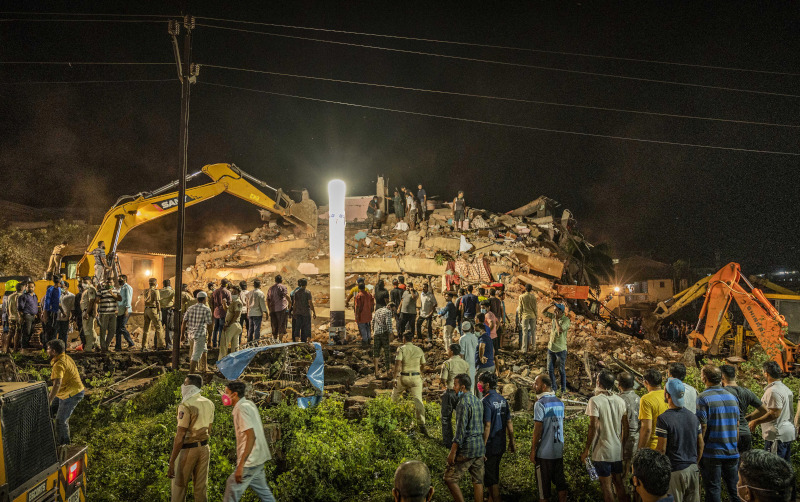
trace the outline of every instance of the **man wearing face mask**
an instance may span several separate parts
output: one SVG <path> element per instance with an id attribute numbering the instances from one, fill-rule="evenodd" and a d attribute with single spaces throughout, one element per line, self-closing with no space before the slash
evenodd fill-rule
<path id="1" fill-rule="evenodd" d="M 167 477 L 171 479 L 171 502 L 181 502 L 185 501 L 189 480 L 193 482 L 194 501 L 199 502 L 207 502 L 207 483 L 210 454 L 208 443 L 214 417 L 214 403 L 201 395 L 202 379 L 199 375 L 189 373 L 181 387 L 182 399 L 177 411 L 177 429 L 169 462 Z"/>
<path id="2" fill-rule="evenodd" d="M 94 325 L 97 313 L 98 301 L 98 293 L 91 281 L 92 277 L 83 277 L 83 292 L 81 296 L 80 304 L 82 312 L 82 323 L 84 336 L 86 341 L 83 348 L 84 352 L 90 352 L 93 350 L 96 338 Z"/>
<path id="3" fill-rule="evenodd" d="M 737 487 L 738 495 L 741 500 L 749 502 L 788 502 L 795 499 L 791 497 L 792 490 L 795 485 L 795 475 L 789 462 L 770 452 L 763 450 L 751 450 L 742 454 L 739 466 L 739 479 Z"/>
<path id="4" fill-rule="evenodd" d="M 507 400 L 496 391 L 497 385 L 497 376 L 489 373 L 484 373 L 479 376 L 478 389 L 483 395 L 482 401 L 483 407 L 483 418 L 484 426 L 483 437 L 486 445 L 484 486 L 489 493 L 489 502 L 500 502 L 500 461 L 507 448 L 510 453 L 515 453 L 515 442 L 510 410 Z M 506 435 L 508 439 L 508 448 L 506 444 Z"/>
<path id="5" fill-rule="evenodd" d="M 222 502 L 238 502 L 249 486 L 263 502 L 275 502 L 275 499 L 267 483 L 264 468 L 264 463 L 272 458 L 264 433 L 264 427 L 258 409 L 253 402 L 245 398 L 246 383 L 239 381 L 231 381 L 226 386 L 222 399 L 223 405 L 228 406 L 233 406 L 232 414 L 236 438 L 236 470 L 228 477 Z"/>
<path id="6" fill-rule="evenodd" d="M 129 349 L 135 345 L 127 329 L 127 323 L 132 310 L 132 298 L 133 292 L 132 287 L 128 284 L 126 275 L 119 275 L 118 282 L 120 299 L 117 303 L 117 315 L 115 343 L 115 350 L 118 351 L 122 350 L 122 337 L 124 336 Z"/>

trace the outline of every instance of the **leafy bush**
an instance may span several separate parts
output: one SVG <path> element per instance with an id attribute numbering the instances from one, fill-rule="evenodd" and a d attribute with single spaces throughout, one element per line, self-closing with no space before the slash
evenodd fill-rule
<path id="1" fill-rule="evenodd" d="M 271 448 L 274 460 L 267 463 L 267 476 L 276 499 L 284 501 L 327 501 L 360 500 L 381 502 L 391 500 L 394 470 L 403 461 L 415 459 L 425 462 L 431 470 L 435 501 L 452 500 L 442 480 L 448 449 L 442 446 L 438 403 L 425 403 L 429 436 L 422 435 L 415 427 L 413 403 L 406 400 L 395 403 L 386 395 L 368 401 L 361 420 L 347 420 L 343 410 L 344 396 L 332 395 L 315 408 L 302 410 L 291 402 L 261 410 L 263 422 L 279 424 L 280 438 Z M 161 377 L 147 390 L 128 402 L 108 408 L 95 406 L 98 400 L 85 399 L 77 409 L 71 423 L 75 442 L 89 445 L 88 487 L 92 501 L 169 501 L 170 484 L 166 476 L 168 460 L 175 429 L 175 416 L 183 375 L 171 372 Z M 531 414 L 518 414 L 514 419 L 517 450 L 502 457 L 501 484 L 504 496 L 508 500 L 537 501 L 534 466 L 529 461 L 533 424 Z M 212 434 L 208 492 L 210 501 L 221 500 L 226 480 L 235 467 L 235 440 L 230 408 L 223 408 L 215 386 L 205 386 L 203 393 L 217 405 Z M 593 501 L 601 499 L 599 483 L 590 481 L 579 458 L 587 436 L 588 418 L 580 414 L 566 420 L 564 462 L 571 501 Z M 471 497 L 471 481 L 466 475 L 460 486 L 467 498 Z M 243 500 L 256 500 L 251 491 Z"/>

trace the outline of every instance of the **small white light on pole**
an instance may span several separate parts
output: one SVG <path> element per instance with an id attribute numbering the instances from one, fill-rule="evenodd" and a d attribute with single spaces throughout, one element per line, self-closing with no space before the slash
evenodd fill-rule
<path id="1" fill-rule="evenodd" d="M 340 340 L 344 342 L 345 336 L 345 228 L 346 224 L 345 215 L 345 202 L 346 184 L 341 180 L 333 180 L 328 183 L 329 205 L 330 282 L 330 334 L 332 341 Z"/>

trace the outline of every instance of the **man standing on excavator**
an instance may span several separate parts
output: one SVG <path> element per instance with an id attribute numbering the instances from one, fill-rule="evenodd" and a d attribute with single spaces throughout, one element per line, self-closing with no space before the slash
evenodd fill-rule
<path id="1" fill-rule="evenodd" d="M 108 268 L 104 241 L 98 241 L 98 247 L 91 252 L 95 259 L 94 268 L 96 284 L 101 284 L 103 281 L 105 269 Z"/>

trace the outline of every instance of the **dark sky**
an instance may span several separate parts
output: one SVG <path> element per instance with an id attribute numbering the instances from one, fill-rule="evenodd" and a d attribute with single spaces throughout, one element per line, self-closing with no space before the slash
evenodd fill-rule
<path id="1" fill-rule="evenodd" d="M 758 150 L 800 152 L 798 129 L 549 106 L 305 80 L 203 67 L 191 94 L 190 172 L 208 163 L 230 162 L 273 185 L 289 189 L 308 188 L 319 204 L 325 204 L 327 180 L 342 176 L 352 194 L 372 193 L 375 176 L 385 174 L 392 185 L 424 183 L 429 194 L 449 198 L 463 188 L 471 205 L 499 211 L 511 210 L 544 193 L 573 211 L 583 232 L 595 242 L 608 242 L 618 257 L 641 253 L 669 262 L 683 257 L 699 267 L 739 260 L 748 272 L 798 266 L 800 157 L 645 143 L 526 130 L 322 103 L 205 85 L 215 83 L 395 109 L 551 129 Z M 281 2 L 191 2 L 194 16 L 262 22 L 692 64 L 800 73 L 800 5 L 796 2 L 486 2 L 479 4 L 432 2 Z M 56 85 L 0 85 L 0 171 L 6 188 L 1 198 L 38 206 L 79 205 L 108 207 L 118 196 L 158 187 L 177 177 L 179 83 L 169 82 Z M 200 27 L 194 31 L 194 61 L 199 63 L 474 94 L 757 122 L 799 125 L 800 98 L 655 83 L 409 54 Z M 480 59 L 796 95 L 800 93 L 800 76 L 747 72 L 433 43 L 200 20 L 200 23 Z M 174 62 L 165 20 L 155 23 L 2 22 L 2 61 Z M 175 66 L 85 66 L 1 65 L 2 82 L 176 78 Z M 192 245 L 200 245 L 205 227 L 250 229 L 259 223 L 252 207 L 227 195 L 188 211 Z M 179 14 L 178 4 L 129 2 L 50 2 L 41 12 Z M 32 2 L 3 2 L 5 11 L 32 11 Z"/>

